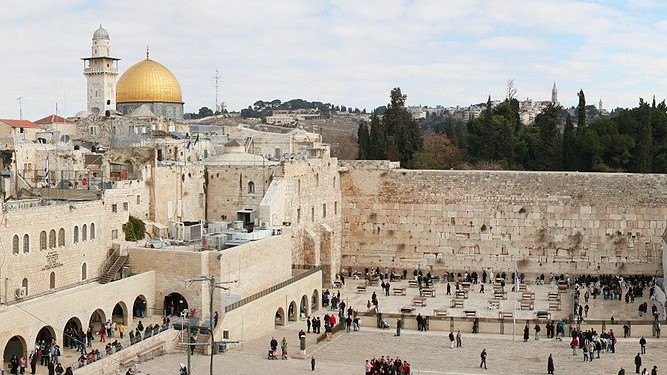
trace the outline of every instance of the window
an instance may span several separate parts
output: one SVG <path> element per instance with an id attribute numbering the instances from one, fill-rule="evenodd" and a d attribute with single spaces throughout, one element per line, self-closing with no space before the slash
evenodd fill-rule
<path id="1" fill-rule="evenodd" d="M 55 248 L 56 246 L 56 232 L 53 228 L 49 233 L 49 248 Z"/>
<path id="2" fill-rule="evenodd" d="M 88 236 L 87 225 L 88 224 L 83 224 L 82 227 L 82 231 L 81 238 L 82 236 L 82 241 L 86 241 Z"/>
<path id="3" fill-rule="evenodd" d="M 96 224 L 92 223 L 90 225 L 90 239 L 93 240 L 94 240 L 96 236 L 95 229 L 95 225 Z"/>
<path id="4" fill-rule="evenodd" d="M 337 215 L 337 202 L 338 201 L 334 202 L 334 214 Z"/>
<path id="5" fill-rule="evenodd" d="M 87 267 L 86 263 L 83 263 L 81 267 L 81 279 L 82 281 L 87 279 Z"/>
<path id="6" fill-rule="evenodd" d="M 311 222 L 315 221 L 314 220 L 314 218 L 315 214 L 314 216 L 315 210 L 314 212 L 314 207 L 315 206 L 311 207 Z"/>
<path id="7" fill-rule="evenodd" d="M 141 204 L 141 197 L 140 195 L 136 195 L 136 204 L 139 205 Z"/>
<path id="8" fill-rule="evenodd" d="M 112 240 L 114 240 L 118 239 L 118 230 L 114 229 L 115 230 L 112 230 L 111 236 Z"/>
<path id="9" fill-rule="evenodd" d="M 297 223 L 300 223 L 300 219 L 301 213 L 300 208 L 297 208 Z"/>
<path id="10" fill-rule="evenodd" d="M 325 218 L 326 218 L 326 213 L 327 215 L 326 208 L 326 203 L 324 203 L 322 207 L 322 217 Z"/>
<path id="11" fill-rule="evenodd" d="M 14 235 L 13 240 L 13 244 L 12 248 L 13 250 L 13 254 L 19 254 L 19 237 L 18 235 Z"/>
<path id="12" fill-rule="evenodd" d="M 248 193 L 255 193 L 255 186 L 254 182 L 250 181 L 248 184 Z"/>
<path id="13" fill-rule="evenodd" d="M 21 284 L 24 289 L 26 293 L 27 296 L 29 292 L 28 287 L 28 280 L 29 279 L 25 278 L 22 280 L 22 284 Z"/>
<path id="14" fill-rule="evenodd" d="M 24 234 L 23 239 L 23 253 L 29 253 L 30 249 L 30 241 L 29 236 L 28 234 Z"/>
<path id="15" fill-rule="evenodd" d="M 123 205 L 123 209 L 124 211 L 128 211 L 129 209 L 129 204 L 128 202 L 124 202 Z"/>
<path id="16" fill-rule="evenodd" d="M 73 243 L 78 243 L 79 241 L 79 227 L 77 226 L 75 226 L 73 232 Z"/>
<path id="17" fill-rule="evenodd" d="M 46 250 L 47 248 L 47 235 L 45 231 L 41 231 L 40 234 L 40 250 Z"/>
<path id="18" fill-rule="evenodd" d="M 50 275 L 50 281 L 49 285 L 50 289 L 55 289 L 56 285 L 56 279 L 55 272 L 51 272 Z"/>
<path id="19" fill-rule="evenodd" d="M 64 228 L 60 228 L 58 232 L 58 246 L 60 247 L 64 247 L 65 245 L 65 232 Z"/>
<path id="20" fill-rule="evenodd" d="M 117 208 L 117 204 L 112 204 L 112 211 L 113 213 L 117 213 L 118 212 Z"/>

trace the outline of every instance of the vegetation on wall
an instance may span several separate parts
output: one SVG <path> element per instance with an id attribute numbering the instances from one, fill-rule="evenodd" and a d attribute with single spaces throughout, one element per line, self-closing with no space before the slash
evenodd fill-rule
<path id="1" fill-rule="evenodd" d="M 145 224 L 142 220 L 130 215 L 127 223 L 123 225 L 123 229 L 125 236 L 125 241 L 136 241 L 140 240 L 144 238 L 145 230 L 146 232 Z"/>

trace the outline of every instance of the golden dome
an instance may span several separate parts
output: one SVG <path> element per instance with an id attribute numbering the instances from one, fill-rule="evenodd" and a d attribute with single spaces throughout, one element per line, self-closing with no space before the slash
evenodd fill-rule
<path id="1" fill-rule="evenodd" d="M 116 89 L 116 103 L 141 102 L 161 102 L 182 103 L 182 95 L 180 86 L 175 76 L 163 65 L 150 59 L 146 59 L 135 64 L 125 71 L 118 81 Z"/>

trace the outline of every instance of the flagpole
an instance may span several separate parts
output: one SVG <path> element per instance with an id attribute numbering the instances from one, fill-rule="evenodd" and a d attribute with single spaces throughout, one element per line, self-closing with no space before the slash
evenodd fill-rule
<path id="1" fill-rule="evenodd" d="M 514 288 L 513 288 L 515 293 L 511 293 L 513 294 L 513 314 L 512 312 L 513 320 L 513 342 L 515 339 L 515 334 L 516 314 L 516 293 L 518 290 L 518 286 L 517 282 L 518 278 L 518 270 L 516 262 L 515 261 L 514 280 Z"/>

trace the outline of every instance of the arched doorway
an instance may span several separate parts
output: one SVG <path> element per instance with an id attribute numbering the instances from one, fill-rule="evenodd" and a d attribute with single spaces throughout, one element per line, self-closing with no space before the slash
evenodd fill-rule
<path id="1" fill-rule="evenodd" d="M 112 313 L 112 322 L 127 324 L 127 307 L 125 303 L 121 301 L 115 305 L 113 310 Z"/>
<path id="2" fill-rule="evenodd" d="M 89 322 L 88 326 L 93 329 L 93 333 L 99 331 L 100 327 L 106 322 L 106 316 L 103 310 L 99 309 L 96 309 L 92 314 L 89 320 Z"/>
<path id="3" fill-rule="evenodd" d="M 314 291 L 311 298 L 311 313 L 319 310 L 319 294 L 318 290 L 314 290 Z"/>
<path id="4" fill-rule="evenodd" d="M 289 306 L 288 309 L 288 320 L 291 321 L 296 321 L 297 319 L 297 305 L 295 301 L 292 301 Z"/>
<path id="5" fill-rule="evenodd" d="M 8 363 L 12 357 L 12 356 L 16 355 L 18 357 L 23 356 L 27 360 L 28 356 L 27 355 L 27 346 L 24 338 L 18 335 L 10 338 L 8 342 L 5 347 L 3 355 L 3 359 L 5 363 Z"/>
<path id="6" fill-rule="evenodd" d="M 65 325 L 63 332 L 63 344 L 65 348 L 69 347 L 72 348 L 76 348 L 76 333 L 82 332 L 82 325 L 80 320 L 76 317 L 71 317 Z"/>
<path id="7" fill-rule="evenodd" d="M 307 295 L 303 295 L 300 302 L 300 316 L 302 319 L 307 317 L 309 315 L 308 310 L 308 299 Z"/>
<path id="8" fill-rule="evenodd" d="M 146 316 L 147 306 L 147 301 L 145 297 L 146 296 L 140 295 L 135 298 L 132 311 L 133 311 L 133 317 L 136 317 L 143 318 Z"/>
<path id="9" fill-rule="evenodd" d="M 174 292 L 164 297 L 164 308 L 167 315 L 180 315 L 183 310 L 188 310 L 189 306 L 187 301 L 180 293 Z"/>
<path id="10" fill-rule="evenodd" d="M 284 326 L 285 324 L 285 314 L 283 308 L 281 307 L 282 308 L 278 308 L 275 314 L 274 321 L 276 327 L 279 326 Z"/>
<path id="11" fill-rule="evenodd" d="M 54 329 L 50 326 L 45 326 L 40 329 L 40 330 L 37 335 L 35 341 L 36 345 L 38 343 L 49 344 L 56 340 L 56 337 Z"/>

